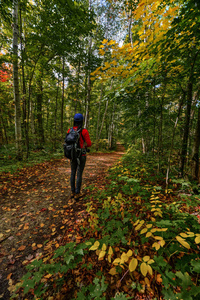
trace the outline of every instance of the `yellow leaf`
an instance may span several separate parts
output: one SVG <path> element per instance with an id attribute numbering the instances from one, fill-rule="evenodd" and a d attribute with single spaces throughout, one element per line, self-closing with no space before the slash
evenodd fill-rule
<path id="1" fill-rule="evenodd" d="M 136 226 L 140 221 L 139 219 L 132 225 Z"/>
<path id="2" fill-rule="evenodd" d="M 159 250 L 160 249 L 160 245 L 156 242 L 152 245 L 153 248 L 154 246 L 156 250 Z"/>
<path id="3" fill-rule="evenodd" d="M 147 271 L 148 271 L 151 276 L 153 273 L 152 269 L 150 265 L 147 265 Z"/>
<path id="4" fill-rule="evenodd" d="M 146 263 L 151 264 L 155 262 L 153 259 L 151 259 Z"/>
<path id="5" fill-rule="evenodd" d="M 120 258 L 116 258 L 113 262 L 114 265 L 119 265 L 117 264 L 121 263 L 121 259 Z"/>
<path id="6" fill-rule="evenodd" d="M 197 234 L 195 239 L 195 243 L 198 244 L 200 243 L 200 234 Z"/>
<path id="7" fill-rule="evenodd" d="M 151 229 L 152 234 L 153 233 L 157 232 L 157 228 L 152 228 L 154 229 Z"/>
<path id="8" fill-rule="evenodd" d="M 117 274 L 116 268 L 114 267 L 110 269 L 109 274 L 113 275 L 113 276 Z"/>
<path id="9" fill-rule="evenodd" d="M 130 257 L 133 255 L 133 251 L 131 250 L 130 249 L 127 253 L 127 256 Z"/>
<path id="10" fill-rule="evenodd" d="M 126 253 L 122 253 L 121 258 L 121 264 L 123 264 L 123 263 L 128 261 L 129 259 L 129 258 Z"/>
<path id="11" fill-rule="evenodd" d="M 111 255 L 108 255 L 108 262 L 111 263 Z"/>
<path id="12" fill-rule="evenodd" d="M 153 237 L 157 240 L 163 240 L 163 237 L 159 236 L 155 236 Z"/>
<path id="13" fill-rule="evenodd" d="M 105 243 L 104 243 L 102 247 L 102 250 L 105 251 L 107 247 Z"/>
<path id="14" fill-rule="evenodd" d="M 190 245 L 185 241 L 186 240 L 180 237 L 181 236 L 176 236 L 177 241 L 183 246 L 188 249 L 190 249 Z"/>
<path id="15" fill-rule="evenodd" d="M 154 225 L 150 224 L 147 224 L 146 226 L 148 229 L 152 227 Z"/>
<path id="16" fill-rule="evenodd" d="M 165 241 L 163 240 L 162 240 L 158 243 L 163 247 L 165 245 Z"/>
<path id="17" fill-rule="evenodd" d="M 194 237 L 195 234 L 194 233 L 189 231 L 188 233 L 187 231 L 188 237 Z"/>
<path id="18" fill-rule="evenodd" d="M 140 223 L 136 226 L 135 230 L 139 230 L 142 226 L 144 224 L 144 220 L 140 221 Z"/>
<path id="19" fill-rule="evenodd" d="M 148 229 L 147 228 L 143 228 L 140 233 L 141 234 L 146 233 Z"/>
<path id="20" fill-rule="evenodd" d="M 168 230 L 168 228 L 162 228 L 158 231 L 164 232 Z"/>
<path id="21" fill-rule="evenodd" d="M 1 234 L 0 232 L 0 238 L 4 237 L 3 236 L 2 232 Z"/>
<path id="22" fill-rule="evenodd" d="M 48 279 L 53 276 L 52 275 L 52 274 L 48 274 L 44 276 L 44 278 Z"/>
<path id="23" fill-rule="evenodd" d="M 144 256 L 143 259 L 144 262 L 147 262 L 150 258 L 150 256 Z"/>
<path id="24" fill-rule="evenodd" d="M 143 279 L 145 280 L 145 284 L 149 287 L 150 287 L 150 282 L 148 278 L 146 277 Z"/>
<path id="25" fill-rule="evenodd" d="M 100 244 L 99 241 L 96 241 L 92 247 L 91 246 L 89 250 L 97 250 Z"/>
<path id="26" fill-rule="evenodd" d="M 185 233 L 180 233 L 180 236 L 184 238 L 187 238 L 189 236 Z"/>
<path id="27" fill-rule="evenodd" d="M 99 254 L 98 260 L 99 259 L 100 260 L 101 259 L 105 256 L 106 252 L 107 251 L 102 250 Z"/>
<path id="28" fill-rule="evenodd" d="M 134 258 L 130 261 L 129 266 L 130 273 L 131 272 L 133 272 L 136 268 L 138 264 L 138 262 L 136 258 Z"/>
<path id="29" fill-rule="evenodd" d="M 146 276 L 148 269 L 148 265 L 144 262 L 143 262 L 140 267 L 141 272 L 143 276 Z"/>
<path id="30" fill-rule="evenodd" d="M 149 231 L 146 235 L 146 237 L 148 237 L 152 236 L 152 233 L 150 232 Z"/>
<path id="31" fill-rule="evenodd" d="M 109 255 L 112 255 L 113 253 L 112 247 L 110 245 L 108 252 Z"/>

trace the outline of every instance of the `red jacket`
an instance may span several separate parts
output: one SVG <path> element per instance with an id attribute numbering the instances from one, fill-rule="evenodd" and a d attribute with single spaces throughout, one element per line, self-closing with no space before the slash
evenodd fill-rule
<path id="1" fill-rule="evenodd" d="M 83 148 L 87 147 L 91 147 L 92 144 L 90 138 L 88 130 L 83 128 L 80 134 L 80 147 Z M 73 130 L 77 130 L 79 128 L 76 126 L 72 128 L 75 129 Z M 69 133 L 70 129 L 69 129 L 67 133 Z"/>

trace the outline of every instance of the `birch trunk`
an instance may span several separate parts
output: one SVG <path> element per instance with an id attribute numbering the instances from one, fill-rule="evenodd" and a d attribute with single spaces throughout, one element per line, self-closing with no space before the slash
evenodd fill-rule
<path id="1" fill-rule="evenodd" d="M 19 84 L 18 63 L 18 0 L 13 0 L 13 81 L 14 91 L 15 111 L 15 138 L 17 154 L 17 158 L 18 160 L 22 160 L 23 156 L 22 150 L 22 146 L 21 125 L 21 110 L 20 103 Z"/>

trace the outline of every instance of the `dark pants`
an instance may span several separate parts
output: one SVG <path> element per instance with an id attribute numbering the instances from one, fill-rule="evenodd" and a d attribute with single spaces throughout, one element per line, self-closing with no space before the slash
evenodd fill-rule
<path id="1" fill-rule="evenodd" d="M 82 176 L 86 161 L 86 156 L 81 156 L 80 160 L 80 164 L 78 164 L 77 160 L 71 161 L 71 176 L 70 180 L 71 186 L 71 191 L 77 193 L 77 194 L 80 193 L 81 186 L 82 182 Z M 75 183 L 76 171 L 77 173 L 76 187 L 75 188 Z"/>

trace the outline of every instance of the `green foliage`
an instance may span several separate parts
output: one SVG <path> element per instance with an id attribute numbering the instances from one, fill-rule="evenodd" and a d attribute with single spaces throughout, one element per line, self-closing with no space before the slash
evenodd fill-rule
<path id="1" fill-rule="evenodd" d="M 62 147 L 59 147 L 59 148 L 55 150 L 53 149 L 51 144 L 43 145 L 43 147 L 45 149 L 39 150 L 33 148 L 30 154 L 28 159 L 24 158 L 23 161 L 18 161 L 16 158 L 16 153 L 14 145 L 9 145 L 5 146 L 0 149 L 0 159 L 3 163 L 0 167 L 0 172 L 8 172 L 13 173 L 20 170 L 21 169 L 26 166 L 31 166 L 46 161 L 57 158 L 58 159 L 63 157 L 63 151 Z M 25 147 L 24 149 L 24 156 L 25 154 Z"/>
<path id="2" fill-rule="evenodd" d="M 58 248 L 50 262 L 45 264 L 41 259 L 33 262 L 27 267 L 28 273 L 23 277 L 21 286 L 26 294 L 33 287 L 35 295 L 39 297 L 51 289 L 56 292 L 57 288 L 62 288 L 69 273 L 73 270 L 85 268 L 89 271 L 94 268 L 96 263 L 102 264 L 102 275 L 96 274 L 92 284 L 77 284 L 77 299 L 106 299 L 106 295 L 111 292 L 109 284 L 110 275 L 116 284 L 126 276 L 130 280 L 132 293 L 144 292 L 146 285 L 147 293 L 152 291 L 150 278 L 162 285 L 162 294 L 165 299 L 198 299 L 200 294 L 199 287 L 200 282 L 199 278 L 200 268 L 199 251 L 200 237 L 199 230 L 200 226 L 195 216 L 188 212 L 188 205 L 184 198 L 178 196 L 179 192 L 173 189 L 173 184 L 169 190 L 162 189 L 162 185 L 148 184 L 152 181 L 151 174 L 155 171 L 149 162 L 144 163 L 141 156 L 130 150 L 123 160 L 110 169 L 109 176 L 111 183 L 103 193 L 103 197 L 99 197 L 101 193 L 97 193 L 98 210 L 93 202 L 87 202 L 88 222 L 92 229 L 83 229 L 87 235 L 94 236 L 87 242 L 78 244 L 70 243 Z M 121 293 L 113 295 L 111 299 L 127 299 L 128 294 Z M 45 285 L 42 280 L 49 275 L 53 279 L 49 286 Z M 87 254 L 97 259 L 87 263 Z M 88 189 L 94 194 L 93 186 Z M 58 279 L 57 274 L 62 274 Z"/>

